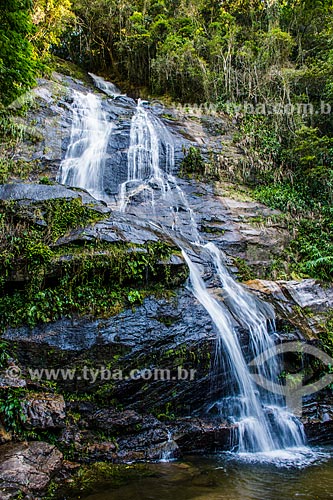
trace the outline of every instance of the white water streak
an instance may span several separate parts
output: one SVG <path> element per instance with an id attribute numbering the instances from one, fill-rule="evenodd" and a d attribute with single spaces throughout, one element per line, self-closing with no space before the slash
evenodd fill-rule
<path id="1" fill-rule="evenodd" d="M 101 97 L 92 93 L 85 94 L 74 90 L 73 113 L 73 118 L 71 132 L 70 144 L 65 157 L 61 164 L 57 180 L 61 183 L 71 186 L 78 187 L 85 189 L 93 196 L 97 198 L 104 198 L 104 192 L 103 179 L 108 142 L 114 128 L 114 125 L 107 119 L 107 115 L 102 108 L 102 102 Z"/>
<path id="2" fill-rule="evenodd" d="M 99 89 L 107 95 L 114 98 L 115 97 L 123 95 L 120 90 L 116 85 L 111 82 L 106 81 L 105 79 L 92 73 L 88 73 L 91 77 L 93 79 L 94 83 L 98 89 Z"/>

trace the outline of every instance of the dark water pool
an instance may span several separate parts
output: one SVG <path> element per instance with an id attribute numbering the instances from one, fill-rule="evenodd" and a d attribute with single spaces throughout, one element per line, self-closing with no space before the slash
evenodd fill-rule
<path id="1" fill-rule="evenodd" d="M 182 462 L 152 464 L 150 467 L 155 477 L 141 478 L 117 489 L 108 487 L 98 494 L 90 495 L 86 500 L 265 500 L 324 500 L 333 499 L 333 449 L 316 449 L 314 454 L 301 453 L 298 457 L 285 455 L 281 457 L 261 457 L 261 461 L 251 461 L 251 457 L 245 457 L 238 459 L 229 454 L 205 458 L 189 457 Z"/>

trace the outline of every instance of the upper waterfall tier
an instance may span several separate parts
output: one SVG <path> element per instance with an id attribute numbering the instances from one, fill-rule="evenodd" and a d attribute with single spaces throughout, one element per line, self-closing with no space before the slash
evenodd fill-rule
<path id="1" fill-rule="evenodd" d="M 65 158 L 62 162 L 58 176 L 58 181 L 63 184 L 84 188 L 92 195 L 97 198 L 103 198 L 104 194 L 104 184 L 103 180 L 105 167 L 108 144 L 114 128 L 113 122 L 109 121 L 105 112 L 102 107 L 101 98 L 93 93 L 84 94 L 74 90 L 73 113 L 73 117 L 70 142 Z"/>

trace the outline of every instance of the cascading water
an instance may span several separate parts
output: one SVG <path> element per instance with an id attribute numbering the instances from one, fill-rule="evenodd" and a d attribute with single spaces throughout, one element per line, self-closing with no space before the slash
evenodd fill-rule
<path id="1" fill-rule="evenodd" d="M 237 425 L 236 440 L 235 447 L 239 453 L 265 453 L 288 448 L 300 447 L 304 445 L 304 436 L 301 424 L 295 417 L 283 408 L 281 403 L 272 392 L 267 392 L 265 397 L 260 397 L 257 389 L 252 379 L 233 324 L 233 319 L 249 332 L 250 342 L 249 348 L 252 358 L 268 349 L 274 350 L 274 342 L 267 329 L 267 323 L 274 324 L 274 314 L 272 309 L 267 305 L 256 300 L 240 285 L 232 279 L 222 262 L 220 252 L 211 242 L 203 247 L 210 255 L 223 289 L 225 301 L 220 303 L 209 293 L 200 275 L 199 267 L 192 263 L 185 251 L 182 251 L 190 270 L 191 287 L 196 298 L 203 305 L 217 327 L 219 334 L 217 346 L 217 362 L 221 352 L 226 353 L 228 368 L 234 388 L 232 396 L 219 400 L 216 404 L 222 417 L 227 418 Z M 279 373 L 277 358 L 273 358 L 270 363 L 258 368 L 260 375 L 264 376 L 267 380 L 276 381 Z"/>
<path id="2" fill-rule="evenodd" d="M 261 396 L 256 385 L 252 378 L 235 329 L 235 323 L 249 331 L 249 348 L 252 358 L 269 349 L 274 349 L 273 337 L 269 334 L 268 325 L 274 333 L 274 312 L 272 307 L 256 299 L 231 277 L 223 263 L 219 249 L 213 244 L 202 245 L 193 214 L 185 196 L 171 172 L 170 165 L 174 166 L 174 160 L 169 158 L 165 161 L 166 169 L 160 167 L 160 151 L 162 140 L 170 142 L 169 132 L 165 128 L 162 122 L 148 112 L 139 100 L 137 111 L 132 120 L 128 158 L 128 180 L 120 188 L 120 210 L 125 211 L 130 198 L 140 190 L 148 189 L 152 192 L 152 181 L 158 184 L 165 204 L 169 204 L 173 217 L 172 229 L 180 232 L 184 237 L 181 218 L 175 222 L 175 216 L 178 212 L 177 207 L 181 203 L 186 212 L 190 214 L 191 226 L 190 240 L 204 251 L 207 261 L 213 264 L 223 291 L 224 304 L 216 300 L 209 292 L 201 276 L 200 269 L 190 258 L 184 248 L 183 254 L 190 270 L 190 279 L 192 292 L 209 314 L 219 333 L 216 354 L 216 364 L 219 365 L 220 353 L 225 352 L 233 390 L 233 395 L 215 402 L 222 417 L 227 418 L 236 426 L 235 447 L 239 453 L 268 453 L 277 450 L 304 446 L 304 436 L 302 426 L 298 420 L 283 407 L 282 402 L 271 392 Z M 265 379 L 276 383 L 280 371 L 278 361 L 276 357 L 257 369 Z M 173 148 L 169 147 L 169 154 L 173 152 Z M 154 193 L 150 199 L 154 204 Z"/>
<path id="3" fill-rule="evenodd" d="M 120 211 L 124 211 L 131 198 L 143 190 L 149 193 L 153 205 L 154 203 L 154 191 L 153 184 L 157 185 L 164 195 L 170 188 L 160 167 L 160 155 L 162 146 L 165 147 L 167 154 L 165 155 L 166 161 L 165 169 L 170 171 L 174 167 L 173 160 L 174 157 L 172 141 L 168 141 L 168 132 L 163 138 L 163 143 L 161 140 L 162 135 L 158 134 L 144 107 L 144 102 L 139 99 L 136 111 L 132 119 L 130 133 L 130 143 L 128 151 L 128 174 L 127 181 L 120 186 L 119 201 L 119 207 Z"/>
<path id="4" fill-rule="evenodd" d="M 168 439 L 162 446 L 160 453 L 160 461 L 163 462 L 168 462 L 173 459 L 174 459 L 175 455 L 176 454 L 174 453 L 178 451 L 178 447 L 176 443 L 173 439 L 173 437 L 170 431 L 168 429 Z"/>
<path id="5" fill-rule="evenodd" d="M 130 133 L 130 144 L 128 152 L 128 174 L 127 181 L 120 185 L 118 206 L 120 211 L 125 211 L 132 198 L 141 192 L 149 192 L 148 198 L 154 210 L 157 197 L 161 198 L 164 206 L 169 206 L 171 217 L 171 229 L 182 231 L 185 222 L 179 216 L 180 211 L 189 215 L 190 239 L 198 243 L 200 239 L 193 212 L 189 205 L 185 195 L 179 186 L 173 174 L 175 167 L 175 149 L 173 139 L 163 122 L 145 109 L 144 102 L 139 99 L 136 111 L 132 119 Z"/>
<path id="6" fill-rule="evenodd" d="M 212 266 L 221 286 L 224 301 L 218 301 L 205 285 L 199 266 L 192 261 L 184 244 L 183 254 L 190 270 L 190 287 L 194 295 L 207 311 L 219 332 L 216 352 L 215 375 L 219 370 L 220 361 L 226 362 L 230 376 L 230 395 L 221 397 L 211 405 L 218 409 L 220 416 L 234 424 L 235 432 L 234 449 L 241 453 L 249 453 L 253 455 L 275 453 L 279 450 L 300 449 L 304 446 L 304 435 L 300 422 L 284 408 L 281 400 L 271 392 L 260 393 L 252 378 L 248 366 L 248 361 L 243 353 L 237 333 L 237 326 L 247 330 L 249 337 L 248 355 L 252 358 L 269 349 L 274 350 L 274 313 L 273 308 L 255 298 L 231 277 L 225 266 L 219 249 L 211 243 L 205 245 L 201 240 L 194 216 L 186 197 L 173 174 L 175 164 L 173 138 L 162 122 L 145 107 L 143 102 L 139 100 L 131 125 L 127 180 L 119 186 L 118 210 L 125 212 L 135 201 L 135 211 L 140 210 L 141 215 L 145 214 L 145 207 L 149 204 L 149 220 L 157 214 L 156 204 L 161 203 L 168 208 L 169 219 L 162 222 L 189 242 L 190 247 L 201 253 L 208 265 Z M 112 127 L 106 127 L 107 122 L 96 96 L 79 94 L 75 96 L 74 113 L 71 144 L 60 171 L 61 182 L 82 187 L 94 192 L 101 192 L 102 186 L 103 158 Z M 278 357 L 258 368 L 258 374 L 276 384 L 279 370 Z M 142 205 L 138 209 L 137 197 Z"/>
<path id="7" fill-rule="evenodd" d="M 93 196 L 97 198 L 104 198 L 103 176 L 107 154 L 106 152 L 109 139 L 115 126 L 107 118 L 106 114 L 103 110 L 102 101 L 101 97 L 92 93 L 85 94 L 78 91 L 74 91 L 72 108 L 73 112 L 73 118 L 71 132 L 70 143 L 64 160 L 62 161 L 57 179 L 60 183 L 75 187 L 80 187 L 87 190 Z"/>
<path id="8" fill-rule="evenodd" d="M 111 82 L 106 81 L 105 79 L 92 73 L 88 73 L 93 80 L 96 87 L 107 95 L 114 98 L 123 95 L 120 90 L 116 85 Z"/>

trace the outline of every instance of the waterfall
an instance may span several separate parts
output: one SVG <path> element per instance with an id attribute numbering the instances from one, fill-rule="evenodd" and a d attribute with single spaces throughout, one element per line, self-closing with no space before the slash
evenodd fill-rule
<path id="1" fill-rule="evenodd" d="M 68 149 L 64 160 L 62 161 L 57 179 L 60 183 L 75 187 L 80 187 L 87 190 L 91 195 L 97 198 L 104 198 L 103 176 L 107 154 L 107 150 L 108 142 L 114 128 L 112 122 L 108 121 L 107 116 L 103 109 L 101 97 L 92 93 L 85 94 L 75 90 L 73 93 L 73 102 L 72 106 L 73 116 L 70 141 Z"/>
<path id="2" fill-rule="evenodd" d="M 92 73 L 88 73 L 93 80 L 96 87 L 107 95 L 114 98 L 123 95 L 120 90 L 116 85 L 111 82 L 106 81 L 105 79 Z"/>
<path id="3" fill-rule="evenodd" d="M 163 462 L 168 462 L 173 459 L 174 459 L 175 455 L 175 454 L 178 450 L 178 447 L 176 443 L 173 439 L 172 433 L 171 433 L 169 429 L 167 432 L 168 436 L 168 440 L 163 443 L 162 444 L 160 452 L 160 461 Z"/>
<path id="4" fill-rule="evenodd" d="M 120 185 L 118 206 L 120 211 L 124 212 L 131 199 L 139 193 L 148 193 L 148 199 L 153 209 L 153 213 L 149 213 L 151 218 L 154 214 L 156 200 L 158 196 L 162 199 L 164 206 L 169 206 L 171 217 L 171 229 L 182 232 L 185 223 L 179 215 L 180 211 L 188 215 L 191 239 L 198 243 L 200 239 L 193 211 L 190 207 L 187 198 L 179 186 L 173 174 L 175 167 L 175 150 L 173 138 L 164 124 L 144 107 L 145 102 L 139 99 L 136 111 L 131 121 L 130 136 L 130 145 L 128 151 L 128 173 L 127 180 Z"/>
<path id="5" fill-rule="evenodd" d="M 218 332 L 214 375 L 219 374 L 222 363 L 226 363 L 230 377 L 230 394 L 226 396 L 222 394 L 209 406 L 218 410 L 220 417 L 229 421 L 234 429 L 234 450 L 242 454 L 274 453 L 279 450 L 302 449 L 305 440 L 301 423 L 285 409 L 281 399 L 268 391 L 260 391 L 253 380 L 248 367 L 249 361 L 269 349 L 274 352 L 274 339 L 275 325 L 273 308 L 256 298 L 232 278 L 225 265 L 223 255 L 213 243 L 204 244 L 198 230 L 194 213 L 174 174 L 175 167 L 173 138 L 163 123 L 139 100 L 131 122 L 129 147 L 127 156 L 128 164 L 127 180 L 119 186 L 118 210 L 125 212 L 133 204 L 135 212 L 152 219 L 159 216 L 159 207 L 164 207 L 165 217 L 164 226 L 169 228 L 177 241 L 177 233 L 193 248 L 203 256 L 205 261 L 213 270 L 215 278 L 219 283 L 223 301 L 215 298 L 205 283 L 199 266 L 190 259 L 189 252 L 182 248 L 183 255 L 190 271 L 190 288 L 197 301 L 205 308 Z M 103 112 L 100 97 L 90 94 L 74 93 L 73 121 L 70 145 L 65 159 L 62 163 L 59 175 L 60 182 L 74 186 L 83 187 L 96 195 L 103 193 L 103 172 L 107 143 L 113 128 Z M 278 357 L 257 368 L 259 374 L 276 385 L 280 369 Z M 245 329 L 249 337 L 246 358 L 236 331 L 238 327 Z M 102 83 L 92 75 L 100 89 Z"/>
<path id="6" fill-rule="evenodd" d="M 245 328 L 249 335 L 249 344 L 248 349 L 252 359 L 268 349 L 275 350 L 273 336 L 275 331 L 274 310 L 271 306 L 260 301 L 232 278 L 223 262 L 223 257 L 219 249 L 212 243 L 205 244 L 201 241 L 195 220 L 195 215 L 190 207 L 185 194 L 172 174 L 174 159 L 167 155 L 174 154 L 169 132 L 161 121 L 144 108 L 143 103 L 139 100 L 136 112 L 132 119 L 128 157 L 128 180 L 120 186 L 120 210 L 125 211 L 130 199 L 140 191 L 148 190 L 150 194 L 149 200 L 153 208 L 156 201 L 152 184 L 157 184 L 165 205 L 170 207 L 172 218 L 171 229 L 179 232 L 204 253 L 206 262 L 211 262 L 223 292 L 223 302 L 216 299 L 210 293 L 201 276 L 200 268 L 190 258 L 183 247 L 182 252 L 190 271 L 190 287 L 193 294 L 209 314 L 218 331 L 215 366 L 218 372 L 223 352 L 230 374 L 232 395 L 222 397 L 212 405 L 218 408 L 221 418 L 227 419 L 235 426 L 234 447 L 240 454 L 269 453 L 279 450 L 303 448 L 305 439 L 301 423 L 283 407 L 283 402 L 274 393 L 266 392 L 261 394 L 251 376 L 236 330 L 235 325 Z M 258 368 L 258 373 L 273 383 L 277 383 L 280 370 L 278 358 L 276 357 Z M 183 234 L 184 211 L 190 220 L 190 236 Z M 161 162 L 161 146 L 163 142 L 169 144 L 169 149 L 164 147 L 164 161 Z M 182 217 L 178 217 L 179 205 L 183 208 Z"/>
<path id="7" fill-rule="evenodd" d="M 161 190 L 163 196 L 171 189 L 167 179 L 163 171 L 160 167 L 160 159 L 162 150 L 165 149 L 165 172 L 171 171 L 174 167 L 174 154 L 173 143 L 167 130 L 163 130 L 164 133 L 158 133 L 158 129 L 154 124 L 144 107 L 144 102 L 139 99 L 136 111 L 132 119 L 130 131 L 130 143 L 128 151 L 128 174 L 127 181 L 120 186 L 119 199 L 119 207 L 120 211 L 124 211 L 131 198 L 141 191 L 147 191 L 154 206 L 154 184 Z"/>
<path id="8" fill-rule="evenodd" d="M 270 349 L 274 349 L 274 342 L 268 332 L 267 324 L 274 324 L 274 314 L 272 309 L 267 305 L 256 300 L 239 284 L 233 280 L 222 263 L 220 252 L 214 244 L 210 243 L 203 247 L 211 256 L 224 291 L 225 303 L 219 302 L 210 294 L 200 274 L 198 266 L 194 264 L 183 249 L 183 254 L 190 270 L 191 287 L 194 295 L 207 311 L 218 330 L 217 357 L 223 352 L 227 355 L 228 370 L 234 382 L 233 395 L 216 402 L 222 416 L 236 425 L 235 447 L 238 452 L 265 453 L 287 448 L 300 447 L 304 445 L 304 436 L 301 424 L 293 415 L 283 408 L 282 404 L 273 393 L 267 392 L 266 396 L 260 397 L 257 389 L 252 379 L 233 324 L 232 318 L 246 328 L 250 335 L 250 342 L 249 349 L 253 358 L 260 353 Z M 258 368 L 259 374 L 276 383 L 279 369 L 276 356 L 270 363 Z"/>

